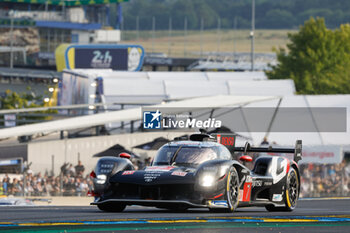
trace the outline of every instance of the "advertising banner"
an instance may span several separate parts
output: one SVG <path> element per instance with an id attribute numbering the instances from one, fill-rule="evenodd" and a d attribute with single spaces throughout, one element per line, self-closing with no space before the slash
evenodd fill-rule
<path id="1" fill-rule="evenodd" d="M 75 51 L 75 68 L 89 68 L 100 69 L 102 68 L 107 69 L 111 68 L 115 70 L 128 70 L 128 52 L 127 48 L 117 49 L 101 49 L 77 48 Z"/>
<path id="2" fill-rule="evenodd" d="M 143 62 L 144 54 L 144 50 L 142 46 L 136 45 L 113 45 L 105 44 L 107 45 L 99 44 L 78 45 L 70 44 L 61 44 L 56 50 L 55 54 L 56 60 L 57 71 L 62 71 L 65 69 L 109 69 L 123 71 L 137 71 L 141 70 Z"/>
<path id="3" fill-rule="evenodd" d="M 314 146 L 303 146 L 302 151 L 302 160 L 299 161 L 298 164 L 307 164 L 311 163 L 318 164 L 338 164 L 342 162 L 343 158 L 343 153 L 342 146 L 333 145 L 325 146 L 320 145 L 316 145 Z M 279 154 L 283 156 L 289 158 L 287 159 L 293 160 L 293 154 Z M 275 154 L 270 153 L 270 155 L 279 155 Z"/>
<path id="4" fill-rule="evenodd" d="M 68 72 L 64 72 L 62 75 L 62 79 L 60 91 L 59 104 L 60 106 L 64 106 L 80 104 L 88 104 L 89 102 L 89 92 L 90 82 L 88 78 L 86 77 L 76 75 Z M 80 109 L 73 109 L 69 111 L 72 114 L 83 114 L 84 110 Z M 60 110 L 61 115 L 62 114 L 68 114 L 67 110 Z"/>
<path id="5" fill-rule="evenodd" d="M 298 163 L 310 163 L 329 164 L 338 164 L 342 162 L 343 158 L 343 151 L 341 146 L 323 146 L 319 145 L 321 146 L 305 146 L 303 147 L 302 160 Z"/>
<path id="6" fill-rule="evenodd" d="M 5 114 L 4 117 L 4 123 L 5 127 L 12 127 L 16 126 L 16 115 L 14 114 Z"/>

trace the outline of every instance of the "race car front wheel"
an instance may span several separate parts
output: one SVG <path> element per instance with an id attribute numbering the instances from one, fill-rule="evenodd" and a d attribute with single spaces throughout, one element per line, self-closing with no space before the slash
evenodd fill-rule
<path id="1" fill-rule="evenodd" d="M 102 204 L 98 204 L 97 206 L 100 210 L 108 212 L 122 212 L 126 207 L 126 205 L 117 203 L 104 203 Z"/>
<path id="2" fill-rule="evenodd" d="M 294 168 L 290 168 L 290 169 L 287 175 L 286 186 L 283 196 L 285 204 L 285 206 L 283 207 L 276 207 L 272 205 L 267 205 L 266 208 L 269 211 L 292 211 L 295 209 L 299 195 L 299 188 L 300 184 L 299 183 L 299 179 L 296 171 Z"/>
<path id="3" fill-rule="evenodd" d="M 225 192 L 225 199 L 227 203 L 227 207 L 225 208 L 211 208 L 210 210 L 213 212 L 234 212 L 238 204 L 239 200 L 238 201 L 239 187 L 239 179 L 238 174 L 235 168 L 231 167 L 227 173 L 226 188 L 224 194 Z"/>

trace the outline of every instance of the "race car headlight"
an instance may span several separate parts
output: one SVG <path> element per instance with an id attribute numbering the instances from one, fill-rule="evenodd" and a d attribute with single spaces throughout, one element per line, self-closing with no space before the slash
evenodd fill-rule
<path id="1" fill-rule="evenodd" d="M 205 187 L 209 187 L 213 185 L 214 184 L 214 180 L 215 180 L 213 175 L 203 175 L 203 176 L 200 181 L 200 185 L 204 186 Z"/>
<path id="2" fill-rule="evenodd" d="M 106 182 L 107 176 L 103 174 L 99 175 L 97 177 L 96 183 L 100 184 L 104 184 Z"/>

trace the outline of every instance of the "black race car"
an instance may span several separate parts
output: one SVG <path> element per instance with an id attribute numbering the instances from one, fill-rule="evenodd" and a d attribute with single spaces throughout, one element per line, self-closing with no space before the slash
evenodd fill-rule
<path id="1" fill-rule="evenodd" d="M 203 207 L 215 212 L 233 212 L 237 207 L 256 206 L 263 206 L 269 211 L 291 211 L 296 207 L 300 189 L 300 176 L 297 163 L 301 158 L 301 141 L 297 141 L 295 148 L 250 147 L 248 143 L 243 147 L 234 147 L 234 138 L 221 135 L 212 136 L 205 134 L 193 134 L 188 141 L 174 141 L 166 144 L 160 148 L 151 166 L 149 166 L 142 170 L 134 170 L 133 165 L 129 160 L 127 154 L 122 154 L 120 158 L 110 157 L 101 158 L 91 175 L 94 181 L 94 192 L 95 200 L 91 205 L 97 205 L 100 210 L 118 212 L 124 210 L 127 205 L 139 205 L 170 209 L 182 209 Z M 252 157 L 245 154 L 249 152 L 282 153 L 294 153 L 294 161 L 281 156 L 259 156 L 255 161 L 254 168 L 250 170 L 232 157 L 235 152 L 244 153 L 240 158 L 244 163 L 252 161 Z M 222 144 L 230 144 L 229 148 Z"/>

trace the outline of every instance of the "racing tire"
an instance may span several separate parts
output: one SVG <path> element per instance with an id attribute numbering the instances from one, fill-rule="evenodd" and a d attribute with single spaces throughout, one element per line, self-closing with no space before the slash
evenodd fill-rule
<path id="1" fill-rule="evenodd" d="M 226 188 L 224 194 L 224 198 L 227 202 L 227 208 L 210 208 L 211 213 L 212 212 L 219 213 L 230 213 L 234 212 L 238 205 L 239 201 L 239 177 L 237 172 L 235 168 L 231 167 L 227 173 L 226 184 Z"/>
<path id="2" fill-rule="evenodd" d="M 107 212 L 122 212 L 126 207 L 126 205 L 124 204 L 120 204 L 112 203 L 114 204 L 108 203 L 110 204 L 98 204 L 97 207 L 101 210 Z"/>
<path id="3" fill-rule="evenodd" d="M 284 190 L 283 197 L 284 198 L 285 206 L 280 207 L 276 207 L 273 205 L 266 205 L 265 207 L 268 211 L 272 212 L 281 211 L 293 211 L 296 207 L 299 195 L 299 187 L 300 185 L 298 175 L 295 169 L 291 167 L 287 175 L 286 185 L 286 189 Z"/>

